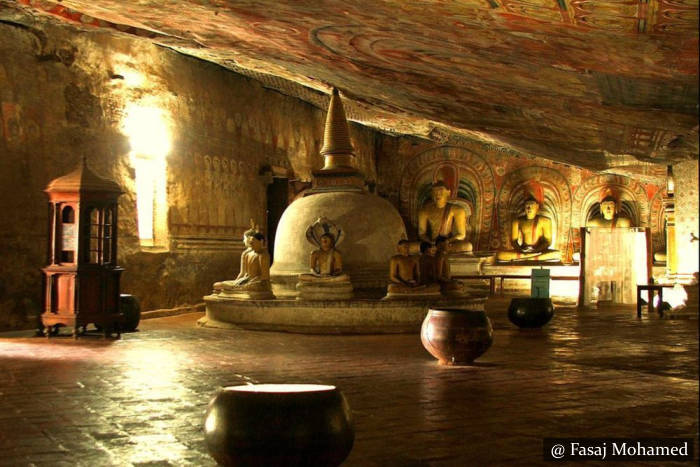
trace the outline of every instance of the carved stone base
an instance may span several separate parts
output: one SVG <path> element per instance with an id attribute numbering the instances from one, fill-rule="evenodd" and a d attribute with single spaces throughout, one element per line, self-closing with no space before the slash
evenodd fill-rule
<path id="1" fill-rule="evenodd" d="M 297 300 L 342 300 L 351 299 L 353 295 L 353 285 L 349 282 L 313 282 L 299 281 L 296 286 L 298 293 Z"/>
<path id="2" fill-rule="evenodd" d="M 236 292 L 226 291 L 222 291 L 217 294 L 222 298 L 236 300 L 271 300 L 276 298 L 272 292 L 273 291 L 240 291 Z"/>
<path id="3" fill-rule="evenodd" d="M 203 297 L 206 304 L 206 315 L 197 322 L 201 326 L 235 329 L 242 329 L 331 334 L 418 333 L 429 306 L 436 305 L 442 307 L 475 310 L 484 310 L 485 297 L 472 297 L 450 300 L 443 297 L 431 301 L 413 299 L 405 301 L 366 299 L 316 301 L 296 300 L 235 300 L 215 295 Z"/>

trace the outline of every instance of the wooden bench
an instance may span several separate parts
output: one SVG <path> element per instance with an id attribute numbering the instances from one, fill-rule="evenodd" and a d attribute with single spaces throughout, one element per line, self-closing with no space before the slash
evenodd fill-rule
<path id="1" fill-rule="evenodd" d="M 464 275 L 454 276 L 455 279 L 464 279 L 475 280 L 480 279 L 489 281 L 489 295 L 494 297 L 496 290 L 496 279 L 500 279 L 500 286 L 499 284 L 500 295 L 503 295 L 504 291 L 503 286 L 505 279 L 531 279 L 531 275 L 517 274 L 487 274 L 485 275 Z M 550 276 L 550 280 L 579 280 L 579 276 Z"/>

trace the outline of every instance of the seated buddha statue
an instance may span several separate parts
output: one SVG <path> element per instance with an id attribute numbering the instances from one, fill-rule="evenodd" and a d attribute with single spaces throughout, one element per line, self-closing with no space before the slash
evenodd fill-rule
<path id="1" fill-rule="evenodd" d="M 420 269 L 421 265 L 418 257 L 414 255 L 409 255 L 409 249 L 411 242 L 404 240 L 400 240 L 397 247 L 397 254 L 390 259 L 389 276 L 389 281 L 386 299 L 397 298 L 410 298 L 414 297 L 419 298 L 426 295 L 432 296 L 439 295 L 440 289 L 438 283 L 426 284 L 421 281 L 421 276 Z"/>
<path id="2" fill-rule="evenodd" d="M 525 213 L 514 220 L 511 225 L 511 242 L 513 249 L 497 251 L 495 257 L 498 262 L 536 261 L 556 262 L 561 261 L 561 253 L 557 250 L 551 248 L 552 234 L 552 224 L 549 218 L 538 214 L 541 202 L 533 196 L 526 198 L 524 209 Z"/>
<path id="3" fill-rule="evenodd" d="M 448 296 L 462 296 L 467 294 L 466 289 L 463 282 L 452 278 L 450 267 L 448 260 L 448 242 L 440 236 L 436 243 L 437 254 L 435 255 L 436 259 L 436 270 L 437 280 L 440 285 L 442 294 Z"/>
<path id="4" fill-rule="evenodd" d="M 240 270 L 236 279 L 227 281 L 217 282 L 213 285 L 214 291 L 223 297 L 242 299 L 274 299 L 271 289 L 270 280 L 270 257 L 265 244 L 265 236 L 254 227 L 244 233 L 244 245 L 247 247 L 241 255 Z"/>
<path id="5" fill-rule="evenodd" d="M 422 242 L 420 248 L 421 254 L 419 260 L 420 282 L 423 285 L 430 285 L 438 283 L 437 247 L 435 244 L 427 242 Z"/>
<path id="6" fill-rule="evenodd" d="M 612 195 L 606 195 L 600 202 L 600 215 L 591 219 L 587 222 L 586 227 L 601 228 L 606 228 L 612 230 L 616 228 L 624 228 L 633 227 L 630 219 L 626 217 L 618 215 L 617 210 L 617 199 Z"/>
<path id="7" fill-rule="evenodd" d="M 432 185 L 430 199 L 420 209 L 418 215 L 418 237 L 421 242 L 435 243 L 438 237 L 442 237 L 448 240 L 448 251 L 452 253 L 464 253 L 472 251 L 472 244 L 467 239 L 467 211 L 462 207 L 453 203 L 448 203 L 451 192 L 444 182 L 439 181 Z"/>
<path id="8" fill-rule="evenodd" d="M 336 238 L 342 239 L 342 231 L 326 218 L 320 218 L 307 229 L 306 238 L 318 248 L 310 254 L 310 273 L 300 274 L 296 288 L 299 292 L 298 299 L 306 300 L 351 299 L 353 288 L 348 275 L 343 273 L 342 266 L 342 256 L 336 248 Z"/>

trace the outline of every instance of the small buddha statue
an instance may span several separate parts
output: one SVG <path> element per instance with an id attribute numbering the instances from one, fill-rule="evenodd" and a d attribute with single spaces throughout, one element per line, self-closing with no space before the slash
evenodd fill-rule
<path id="1" fill-rule="evenodd" d="M 466 288 L 463 282 L 452 278 L 448 257 L 448 242 L 443 237 L 438 237 L 436 244 L 437 252 L 435 256 L 436 260 L 436 268 L 437 280 L 440 285 L 442 294 L 448 296 L 462 296 L 466 295 Z"/>
<path id="2" fill-rule="evenodd" d="M 271 289 L 270 280 L 270 257 L 265 244 L 265 236 L 253 225 L 244 235 L 243 241 L 246 248 L 241 255 L 240 270 L 236 279 L 227 281 L 217 282 L 213 285 L 214 292 L 224 297 L 243 299 L 274 299 Z"/>
<path id="3" fill-rule="evenodd" d="M 318 247 L 310 254 L 310 273 L 300 274 L 297 288 L 299 292 L 298 299 L 305 300 L 351 299 L 353 289 L 349 276 L 342 271 L 342 256 L 336 248 L 337 239 L 343 239 L 343 231 L 323 216 L 317 220 L 307 229 L 306 236 L 310 243 Z"/>
<path id="4" fill-rule="evenodd" d="M 453 203 L 447 203 L 451 194 L 450 190 L 444 182 L 438 181 L 431 186 L 431 199 L 422 206 L 418 214 L 418 235 L 420 241 L 434 243 L 438 237 L 443 237 L 448 240 L 448 250 L 452 253 L 466 253 L 472 251 L 472 244 L 467 239 L 467 211 L 462 207 Z"/>
<path id="5" fill-rule="evenodd" d="M 438 283 L 424 284 L 421 280 L 419 257 L 409 254 L 410 242 L 404 239 L 399 241 L 397 248 L 397 254 L 390 259 L 389 272 L 389 281 L 386 299 L 399 298 L 420 298 L 424 296 L 432 296 L 439 295 L 440 288 Z"/>
<path id="6" fill-rule="evenodd" d="M 508 250 L 501 250 L 497 252 L 495 257 L 498 262 L 534 261 L 561 262 L 561 253 L 557 250 L 551 248 L 552 236 L 552 228 L 551 219 L 538 214 L 543 198 L 543 191 L 540 196 L 530 193 L 524 204 L 524 214 L 515 219 L 511 225 L 511 243 L 514 249 Z"/>
<path id="7" fill-rule="evenodd" d="M 430 285 L 438 283 L 438 276 L 437 251 L 437 247 L 434 243 L 426 242 L 422 242 L 420 247 L 421 255 L 419 259 L 420 279 L 420 283 L 423 285 Z"/>
<path id="8" fill-rule="evenodd" d="M 600 215 L 591 219 L 587 222 L 586 227 L 601 228 L 607 228 L 611 230 L 618 228 L 624 228 L 633 227 L 630 219 L 626 217 L 618 215 L 617 208 L 618 200 L 611 191 L 606 191 L 605 195 L 601 197 L 600 206 Z"/>

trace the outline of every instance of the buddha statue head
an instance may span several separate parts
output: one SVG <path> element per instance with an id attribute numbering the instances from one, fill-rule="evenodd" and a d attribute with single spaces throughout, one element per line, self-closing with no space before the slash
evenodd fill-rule
<path id="1" fill-rule="evenodd" d="M 251 236 L 247 237 L 248 241 L 249 248 L 250 248 L 254 251 L 258 252 L 264 249 L 265 245 L 265 235 L 260 232 L 256 232 Z"/>
<path id="2" fill-rule="evenodd" d="M 601 216 L 606 220 L 611 220 L 615 217 L 617 210 L 617 200 L 611 196 L 606 196 L 600 203 L 600 208 Z"/>
<path id="3" fill-rule="evenodd" d="M 526 199 L 524 206 L 524 212 L 527 219 L 534 219 L 537 215 L 540 208 L 540 204 L 534 197 L 530 197 Z"/>
<path id="4" fill-rule="evenodd" d="M 325 233 L 320 236 L 319 245 L 320 249 L 324 251 L 329 251 L 335 247 L 335 237 L 330 233 Z"/>
<path id="5" fill-rule="evenodd" d="M 400 239 L 397 246 L 397 251 L 399 255 L 404 256 L 408 256 L 409 254 L 410 243 L 409 241 L 405 239 Z"/>
<path id="6" fill-rule="evenodd" d="M 426 241 L 422 242 L 421 241 L 420 248 L 421 254 L 430 256 L 434 256 L 437 252 L 437 248 L 435 244 L 430 242 L 424 242 Z"/>
<path id="7" fill-rule="evenodd" d="M 450 190 L 444 182 L 439 181 L 432 184 L 431 191 L 430 195 L 433 202 L 436 206 L 440 208 L 444 207 L 447 203 L 451 194 Z"/>
<path id="8" fill-rule="evenodd" d="M 537 180 L 531 180 L 526 183 L 524 189 L 525 195 L 524 212 L 527 219 L 535 219 L 544 200 L 544 188 Z"/>
<path id="9" fill-rule="evenodd" d="M 250 219 L 250 228 L 243 233 L 243 242 L 245 246 L 245 247 L 250 248 L 251 246 L 251 240 L 252 238 L 258 231 L 256 227 L 253 219 Z"/>
<path id="10" fill-rule="evenodd" d="M 600 214 L 602 218 L 608 221 L 612 220 L 616 217 L 619 199 L 619 195 L 612 187 L 606 186 L 600 191 L 599 196 Z"/>

